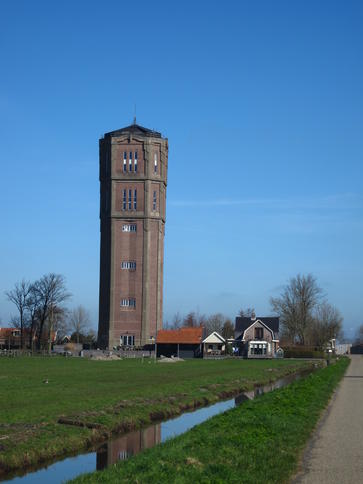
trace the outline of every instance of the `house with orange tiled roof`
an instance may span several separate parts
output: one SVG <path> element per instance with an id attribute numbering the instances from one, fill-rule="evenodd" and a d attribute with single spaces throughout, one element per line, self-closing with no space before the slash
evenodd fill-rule
<path id="1" fill-rule="evenodd" d="M 0 328 L 0 349 L 21 349 L 21 330 L 18 328 L 5 327 L 7 328 Z M 30 344 L 29 341 L 30 335 L 30 331 L 28 328 L 24 328 L 23 331 L 24 344 L 24 348 L 29 348 Z M 47 345 L 48 342 L 48 335 L 42 336 L 42 342 Z M 57 332 L 52 332 L 52 343 L 54 343 L 56 339 Z M 37 340 L 37 336 L 34 334 L 32 338 L 34 342 Z"/>
<path id="2" fill-rule="evenodd" d="M 202 342 L 205 335 L 205 329 L 202 327 L 183 328 L 172 330 L 158 330 L 156 341 L 157 349 L 157 356 L 160 357 L 161 355 L 169 357 L 174 356 L 182 358 L 195 358 L 202 357 L 203 353 L 202 348 Z"/>

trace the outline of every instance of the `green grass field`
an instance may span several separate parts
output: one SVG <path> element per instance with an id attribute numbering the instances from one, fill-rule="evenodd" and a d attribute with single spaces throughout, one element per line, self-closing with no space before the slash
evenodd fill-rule
<path id="1" fill-rule="evenodd" d="M 132 359 L 119 361 L 95 361 L 78 358 L 28 358 L 0 358 L 0 471 L 4 472 L 30 465 L 82 449 L 107 436 L 112 432 L 136 428 L 155 420 L 180 413 L 186 409 L 212 402 L 242 390 L 250 389 L 256 384 L 266 383 L 287 374 L 293 373 L 312 364 L 306 361 L 272 360 L 258 361 L 233 359 L 217 361 L 192 360 L 173 364 L 164 364 Z M 58 423 L 60 418 L 69 425 Z"/>
<path id="2" fill-rule="evenodd" d="M 288 482 L 297 469 L 300 454 L 313 430 L 334 389 L 343 375 L 349 363 L 349 359 L 341 359 L 338 363 L 313 373 L 305 379 L 300 380 L 282 389 L 274 391 L 210 419 L 178 437 L 141 453 L 125 462 L 119 463 L 103 471 L 82 476 L 72 482 L 76 484 L 107 483 L 221 483 L 225 482 L 251 484 L 260 483 L 283 483 Z"/>

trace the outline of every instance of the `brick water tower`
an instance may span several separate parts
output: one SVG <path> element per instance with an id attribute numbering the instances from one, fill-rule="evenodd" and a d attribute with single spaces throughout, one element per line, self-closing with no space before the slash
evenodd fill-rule
<path id="1" fill-rule="evenodd" d="M 168 152 L 168 140 L 162 137 L 160 133 L 135 124 L 106 134 L 99 142 L 100 164 L 100 227 L 101 233 L 100 264 L 99 317 L 98 344 L 101 348 L 111 348 L 115 346 L 138 346 L 153 343 L 157 330 L 162 327 L 163 291 L 163 264 Z"/>

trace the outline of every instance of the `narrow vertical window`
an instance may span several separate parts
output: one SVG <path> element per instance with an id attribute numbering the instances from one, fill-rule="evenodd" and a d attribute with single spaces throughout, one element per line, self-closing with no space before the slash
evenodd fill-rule
<path id="1" fill-rule="evenodd" d="M 153 211 L 156 211 L 157 199 L 157 192 L 155 191 L 153 191 Z"/>
<path id="2" fill-rule="evenodd" d="M 126 202 L 127 192 L 126 194 L 126 189 L 124 189 L 123 192 L 123 210 L 126 210 L 127 209 Z"/>
<path id="3" fill-rule="evenodd" d="M 134 210 L 137 210 L 137 191 L 135 188 L 134 193 Z"/>
<path id="4" fill-rule="evenodd" d="M 129 155 L 129 171 L 132 172 L 132 153 L 130 150 Z"/>
<path id="5" fill-rule="evenodd" d="M 123 171 L 126 172 L 127 170 L 127 154 L 125 150 L 123 157 Z"/>
<path id="6" fill-rule="evenodd" d="M 133 190 L 129 189 L 128 204 L 128 209 L 131 210 L 132 210 L 132 191 Z"/>
<path id="7" fill-rule="evenodd" d="M 157 167 L 158 163 L 157 154 L 156 152 L 154 155 L 154 173 L 157 173 L 157 169 L 158 165 Z"/>
<path id="8" fill-rule="evenodd" d="M 134 157 L 134 170 L 136 174 L 137 171 L 138 155 L 138 154 L 137 150 L 136 152 L 135 150 Z"/>

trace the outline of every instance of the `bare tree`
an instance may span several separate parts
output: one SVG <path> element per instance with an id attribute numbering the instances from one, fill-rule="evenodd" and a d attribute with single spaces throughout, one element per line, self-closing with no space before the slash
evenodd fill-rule
<path id="1" fill-rule="evenodd" d="M 226 319 L 223 326 L 222 331 L 222 336 L 226 339 L 228 339 L 234 337 L 234 326 L 231 321 L 230 319 Z"/>
<path id="2" fill-rule="evenodd" d="M 169 326 L 173 329 L 179 329 L 182 325 L 182 318 L 178 310 L 174 315 L 172 321 L 171 325 Z"/>
<path id="3" fill-rule="evenodd" d="M 250 307 L 244 309 L 242 308 L 240 309 L 239 314 L 240 317 L 252 317 L 253 314 L 255 314 L 255 309 Z"/>
<path id="4" fill-rule="evenodd" d="M 301 344 L 305 344 L 308 332 L 314 317 L 313 312 L 322 297 L 322 290 L 317 284 L 315 277 L 310 274 L 306 275 L 298 275 L 290 279 L 289 283 L 285 286 L 281 295 L 279 298 L 271 298 L 270 301 L 273 311 L 279 315 L 282 326 L 284 336 L 289 338 L 293 342 L 297 342 Z"/>
<path id="5" fill-rule="evenodd" d="M 23 338 L 25 319 L 27 307 L 28 299 L 30 294 L 31 288 L 31 284 L 23 279 L 20 283 L 16 283 L 13 289 L 9 291 L 5 292 L 7 299 L 13 303 L 17 307 L 19 314 L 19 324 L 21 340 L 21 348 L 23 348 L 24 337 Z"/>
<path id="6" fill-rule="evenodd" d="M 214 314 L 210 315 L 206 322 L 206 330 L 207 336 L 215 331 L 219 333 L 220 335 L 222 332 L 222 330 L 226 320 L 226 318 L 223 314 L 219 313 Z"/>
<path id="7" fill-rule="evenodd" d="M 84 335 L 89 328 L 90 323 L 90 319 L 89 312 L 81 305 L 79 305 L 70 312 L 69 317 L 69 327 L 72 332 L 76 334 L 77 344 L 79 343 L 80 339 L 80 335 L 82 334 Z"/>
<path id="8" fill-rule="evenodd" d="M 45 323 L 48 322 L 49 330 L 49 343 L 48 350 L 51 351 L 52 334 L 56 321 L 56 314 L 61 308 L 61 304 L 68 299 L 71 295 L 66 289 L 64 276 L 59 274 L 49 273 L 34 283 L 34 290 L 36 293 L 39 301 L 38 316 L 39 314 L 38 337 L 37 346 L 40 350 Z"/>
<path id="9" fill-rule="evenodd" d="M 331 339 L 336 338 L 339 336 L 342 326 L 343 319 L 338 309 L 326 302 L 323 302 L 317 306 L 315 312 L 313 320 L 308 336 L 312 345 L 322 347 Z"/>
<path id="10" fill-rule="evenodd" d="M 190 312 L 184 317 L 183 322 L 183 326 L 186 327 L 197 327 L 198 325 L 198 323 L 196 315 L 194 311 L 193 311 L 191 312 Z"/>
<path id="11" fill-rule="evenodd" d="M 39 295 L 34 284 L 32 284 L 28 300 L 27 301 L 27 307 L 29 323 L 29 346 L 33 352 L 34 348 L 33 346 L 34 341 L 34 336 L 36 332 L 37 326 L 39 322 L 40 310 L 40 303 L 41 303 Z"/>

